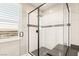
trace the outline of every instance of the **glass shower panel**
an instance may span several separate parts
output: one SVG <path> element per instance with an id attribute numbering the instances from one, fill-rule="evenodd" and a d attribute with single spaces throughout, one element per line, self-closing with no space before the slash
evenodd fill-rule
<path id="1" fill-rule="evenodd" d="M 40 17 L 39 15 L 40 21 L 40 27 L 41 25 L 40 30 L 40 50 L 39 48 L 40 52 L 40 55 L 45 55 L 58 56 L 62 56 L 66 54 L 67 47 L 67 43 L 65 46 L 64 42 L 64 38 L 67 38 L 66 33 L 67 35 L 68 30 L 67 32 L 67 27 L 65 27 L 65 21 L 69 20 L 65 17 L 66 18 L 64 22 L 64 11 L 63 10 L 65 5 L 63 4 L 55 4 L 57 3 L 51 4 L 52 3 L 48 4 L 50 3 L 46 4 L 41 7 L 40 8 Z M 65 41 L 66 44 L 68 40 L 66 39 L 65 39 L 66 43 Z"/>
<path id="2" fill-rule="evenodd" d="M 29 25 L 28 23 L 29 29 L 29 53 L 33 55 L 38 55 L 38 49 L 37 51 L 38 45 L 38 10 L 36 10 L 34 11 L 29 14 Z"/>
<path id="3" fill-rule="evenodd" d="M 63 17 L 64 21 L 63 19 L 64 26 L 65 25 L 63 29 L 64 29 L 64 39 L 63 37 L 64 41 L 64 45 L 69 46 L 68 37 L 68 29 L 69 25 L 68 27 L 69 22 L 68 24 L 69 19 L 67 18 L 69 18 L 68 13 L 69 15 L 67 5 L 65 4 L 63 4 L 64 8 L 63 6 Z"/>

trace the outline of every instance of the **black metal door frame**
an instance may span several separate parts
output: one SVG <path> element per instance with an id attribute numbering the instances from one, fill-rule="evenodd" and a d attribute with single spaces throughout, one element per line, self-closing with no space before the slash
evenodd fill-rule
<path id="1" fill-rule="evenodd" d="M 68 45 L 65 56 L 67 56 L 68 53 L 69 55 L 68 51 L 69 51 L 70 39 L 70 24 L 71 26 L 70 21 L 70 13 L 69 4 L 67 2 L 66 5 L 68 13 L 67 16 L 68 14 Z"/>

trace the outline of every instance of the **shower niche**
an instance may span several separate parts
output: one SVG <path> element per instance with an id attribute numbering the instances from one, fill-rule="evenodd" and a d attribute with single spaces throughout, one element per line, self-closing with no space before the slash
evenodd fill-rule
<path id="1" fill-rule="evenodd" d="M 35 56 L 64 56 L 68 55 L 68 52 L 70 44 L 70 35 L 69 37 L 70 33 L 70 18 L 69 20 L 70 13 L 68 4 L 59 3 L 55 4 L 57 3 L 48 3 L 44 4 L 41 4 L 40 6 L 28 13 L 28 53 Z"/>

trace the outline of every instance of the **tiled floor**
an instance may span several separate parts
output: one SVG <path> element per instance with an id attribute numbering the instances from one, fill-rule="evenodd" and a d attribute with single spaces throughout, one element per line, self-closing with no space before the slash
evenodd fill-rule
<path id="1" fill-rule="evenodd" d="M 40 50 L 40 54 L 39 52 L 40 56 L 47 56 L 47 52 L 50 50 L 44 47 L 41 47 L 39 50 Z M 32 53 L 36 56 L 38 56 L 38 49 L 36 51 L 35 49 Z"/>
<path id="2" fill-rule="evenodd" d="M 40 56 L 66 56 L 64 55 L 68 56 L 77 56 L 78 54 L 78 50 L 76 50 L 70 47 L 69 48 L 68 53 L 67 50 L 67 46 L 64 46 L 60 44 L 59 43 L 56 47 L 50 50 L 50 49 L 43 47 L 42 46 L 39 50 L 40 50 Z M 32 53 L 36 56 L 38 56 L 38 49 L 36 51 L 35 49 Z M 67 51 L 67 55 L 66 54 Z"/>

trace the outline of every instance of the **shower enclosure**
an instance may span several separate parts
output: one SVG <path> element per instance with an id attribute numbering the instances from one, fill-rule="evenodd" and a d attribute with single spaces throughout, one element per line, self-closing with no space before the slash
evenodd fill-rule
<path id="1" fill-rule="evenodd" d="M 70 29 L 70 22 L 69 17 L 70 13 L 68 4 L 66 3 L 67 4 L 63 3 L 49 3 L 45 4 L 46 3 L 42 4 L 41 5 L 30 12 L 28 14 L 28 53 L 32 55 L 39 56 L 64 56 L 68 54 L 69 45 L 70 45 L 69 43 L 70 39 L 70 35 L 69 37 L 70 33 L 69 31 Z"/>

